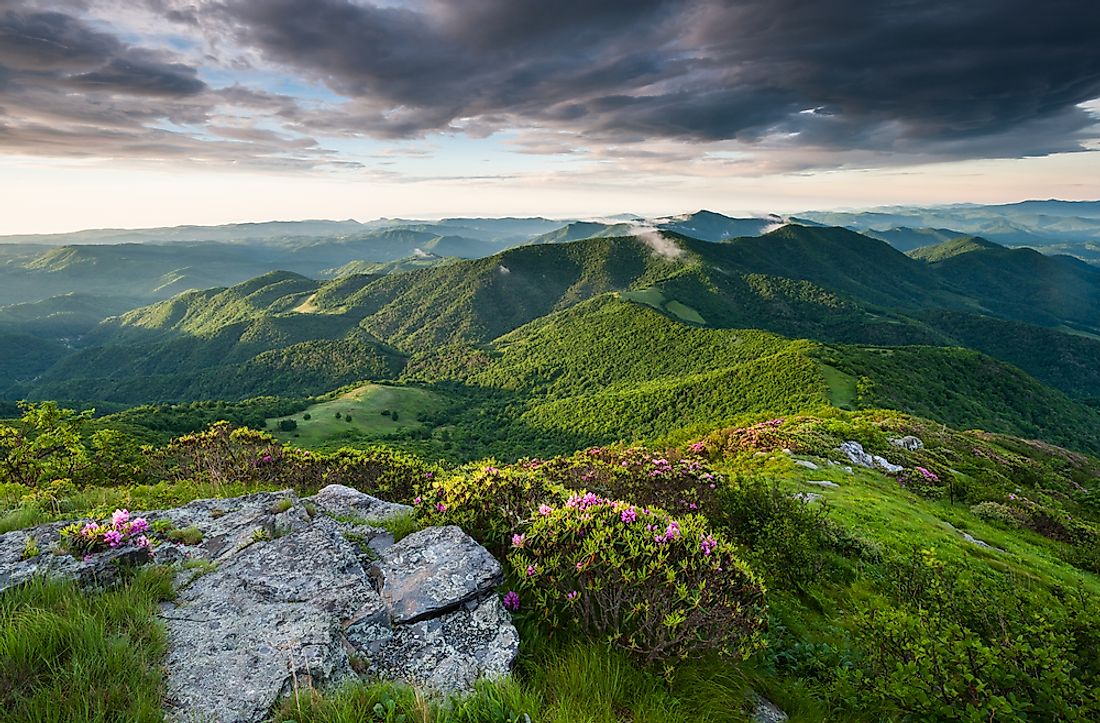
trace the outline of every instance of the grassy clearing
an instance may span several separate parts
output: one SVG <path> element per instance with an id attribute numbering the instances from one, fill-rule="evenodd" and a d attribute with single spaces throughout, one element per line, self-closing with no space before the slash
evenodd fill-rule
<path id="1" fill-rule="evenodd" d="M 842 409 L 851 410 L 856 410 L 857 394 L 856 381 L 855 377 L 844 373 L 830 366 L 823 364 L 819 364 L 819 368 L 824 378 L 828 388 L 828 396 L 831 404 Z"/>
<path id="2" fill-rule="evenodd" d="M 418 420 L 419 414 L 437 411 L 445 404 L 437 395 L 424 389 L 374 384 L 368 384 L 352 390 L 335 399 L 317 404 L 292 415 L 267 419 L 268 429 L 281 441 L 304 447 L 319 447 L 346 438 L 383 437 L 395 433 L 404 432 L 423 426 Z M 297 423 L 297 428 L 291 432 L 279 431 L 279 422 L 290 419 Z"/>
<path id="3" fill-rule="evenodd" d="M 637 303 L 643 304 L 685 322 L 698 325 L 706 325 L 706 321 L 697 310 L 678 301 L 668 299 L 660 289 L 651 287 L 643 290 L 622 292 L 619 293 L 620 298 Z"/>
<path id="4" fill-rule="evenodd" d="M 171 596 L 171 574 L 164 568 L 146 568 L 138 571 L 129 583 L 106 592 L 83 593 L 71 582 L 35 581 L 0 595 L 0 720 L 24 723 L 67 721 L 95 723 L 135 723 L 162 721 L 161 699 L 162 684 L 158 665 L 166 646 L 163 630 L 155 619 L 156 603 Z"/>

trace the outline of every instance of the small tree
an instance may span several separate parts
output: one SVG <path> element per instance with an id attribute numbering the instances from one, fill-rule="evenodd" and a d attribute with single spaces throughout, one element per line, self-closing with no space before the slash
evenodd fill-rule
<path id="1" fill-rule="evenodd" d="M 296 430 L 298 425 L 296 421 L 292 419 L 285 419 L 279 421 L 279 429 L 284 432 L 290 432 Z"/>

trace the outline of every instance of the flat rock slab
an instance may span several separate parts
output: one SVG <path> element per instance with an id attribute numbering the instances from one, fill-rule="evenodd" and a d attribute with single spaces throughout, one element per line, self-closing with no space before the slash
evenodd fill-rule
<path id="1" fill-rule="evenodd" d="M 380 579 L 382 596 L 395 623 L 408 623 L 447 611 L 470 599 L 482 596 L 502 581 L 501 566 L 488 552 L 456 526 L 429 528 L 410 535 L 382 552 L 376 571 Z"/>
<path id="2" fill-rule="evenodd" d="M 484 677 L 494 678 L 506 675 L 518 651 L 519 638 L 507 612 L 496 595 L 483 600 L 471 609 L 462 608 L 439 617 L 393 628 L 388 634 L 375 629 L 368 657 L 370 673 L 379 678 L 403 680 L 428 689 L 451 693 L 469 690 L 478 679 Z"/>
<path id="3" fill-rule="evenodd" d="M 352 517 L 365 522 L 379 522 L 383 520 L 412 512 L 411 506 L 381 500 L 350 487 L 336 484 L 327 486 L 306 501 L 327 514 L 344 517 Z"/>
<path id="4" fill-rule="evenodd" d="M 826 480 L 809 480 L 804 483 L 824 488 L 840 488 L 840 485 L 834 482 Z"/>

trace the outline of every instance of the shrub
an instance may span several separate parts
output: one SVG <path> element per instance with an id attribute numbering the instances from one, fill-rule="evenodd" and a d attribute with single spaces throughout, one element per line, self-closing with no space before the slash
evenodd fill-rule
<path id="1" fill-rule="evenodd" d="M 591 491 L 611 499 L 627 500 L 640 506 L 658 506 L 681 513 L 701 513 L 709 517 L 718 511 L 718 491 L 725 481 L 696 454 L 684 454 L 674 449 L 656 453 L 641 447 L 594 447 L 570 456 L 544 460 L 534 459 L 520 463 L 529 469 L 539 471 L 552 483 L 569 489 Z"/>
<path id="2" fill-rule="evenodd" d="M 323 454 L 283 446 L 270 435 L 245 428 L 235 428 L 227 422 L 219 422 L 206 431 L 177 438 L 154 455 L 153 467 L 161 478 L 172 483 L 193 482 L 217 485 L 243 484 L 271 487 L 289 487 L 308 493 L 324 485 L 338 483 L 395 501 L 409 502 L 415 494 L 414 490 L 434 469 L 413 456 L 381 447 L 358 449 L 343 448 L 333 453 Z"/>
<path id="3" fill-rule="evenodd" d="M 296 430 L 298 426 L 296 421 L 292 419 L 284 419 L 280 420 L 278 425 L 280 430 L 284 432 L 290 432 Z"/>
<path id="4" fill-rule="evenodd" d="M 877 604 L 860 612 L 852 627 L 865 655 L 853 679 L 867 702 L 890 706 L 919 720 L 1017 721 L 1040 720 L 1091 720 L 1100 714 L 1100 701 L 1093 693 L 1098 682 L 1094 641 L 1091 655 L 1081 646 L 1082 636 L 1095 635 L 1100 618 L 1095 598 L 1083 600 L 1071 619 L 1009 583 L 999 585 L 964 575 L 962 568 L 949 568 L 927 549 L 905 563 L 894 566 L 895 606 Z"/>
<path id="5" fill-rule="evenodd" d="M 144 480 L 145 457 L 137 443 L 117 430 L 101 429 L 93 431 L 92 411 L 77 412 L 61 408 L 54 401 L 37 404 L 20 402 L 21 416 L 14 424 L 0 424 L 0 484 L 19 484 L 26 487 L 43 489 L 63 481 L 77 487 L 92 485 L 123 485 Z M 45 494 L 45 501 L 50 502 L 56 495 Z"/>
<path id="6" fill-rule="evenodd" d="M 303 414 L 303 420 L 308 421 L 312 419 L 312 418 L 311 414 L 307 412 Z"/>
<path id="7" fill-rule="evenodd" d="M 531 469 L 513 466 L 498 468 L 493 460 L 476 465 L 470 465 L 444 478 L 430 476 L 426 478 L 429 483 L 420 496 L 414 499 L 418 514 L 430 524 L 442 523 L 459 525 L 468 533 L 499 556 L 507 550 L 511 535 L 530 519 L 532 513 L 540 503 L 562 497 L 563 489 L 554 490 L 543 475 Z"/>
<path id="8" fill-rule="evenodd" d="M 610 501 L 590 492 L 571 496 L 563 505 L 541 507 L 524 533 L 514 536 L 508 562 L 518 581 L 519 594 L 512 606 L 523 608 L 554 628 L 575 627 L 603 638 L 649 662 L 683 659 L 709 650 L 740 658 L 760 648 L 765 624 L 764 589 L 746 565 L 735 556 L 733 546 L 708 530 L 704 518 L 695 514 L 676 519 L 663 510 Z"/>
<path id="9" fill-rule="evenodd" d="M 987 521 L 998 522 L 1010 527 L 1020 527 L 1023 521 L 1020 515 L 1016 514 L 1010 506 L 1004 504 L 992 501 L 987 501 L 976 504 L 970 507 L 970 512 L 979 518 Z"/>
<path id="10" fill-rule="evenodd" d="M 713 518 L 712 522 L 739 544 L 747 548 L 747 554 L 771 582 L 799 588 L 816 579 L 826 563 L 821 551 L 830 544 L 826 534 L 828 508 L 823 504 L 808 505 L 781 491 L 777 484 L 749 478 L 727 488 L 721 495 L 721 513 Z M 843 541 L 838 539 L 838 547 L 843 548 Z"/>

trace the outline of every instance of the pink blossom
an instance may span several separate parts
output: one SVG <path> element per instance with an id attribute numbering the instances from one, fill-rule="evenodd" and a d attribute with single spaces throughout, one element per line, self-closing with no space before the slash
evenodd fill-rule
<path id="1" fill-rule="evenodd" d="M 129 519 L 129 511 L 125 509 L 116 509 L 112 515 L 111 520 L 112 524 L 116 526 L 116 527 L 126 523 Z"/>
<path id="2" fill-rule="evenodd" d="M 622 522 L 628 524 L 634 522 L 637 518 L 637 514 L 634 508 L 632 507 L 622 511 L 620 517 Z"/>
<path id="3" fill-rule="evenodd" d="M 534 576 L 536 572 L 536 567 L 533 565 L 529 565 L 526 569 L 526 575 L 529 577 Z"/>
<path id="4" fill-rule="evenodd" d="M 523 548 L 525 544 L 525 534 L 514 534 L 512 537 L 512 546 L 516 548 Z"/>
<path id="5" fill-rule="evenodd" d="M 579 596 L 579 591 L 573 590 L 566 594 L 566 599 L 571 602 L 576 600 Z"/>
<path id="6" fill-rule="evenodd" d="M 139 518 L 134 519 L 130 524 L 129 531 L 130 534 L 141 534 L 145 532 L 149 529 L 149 524 L 145 518 Z"/>
<path id="7" fill-rule="evenodd" d="M 420 505 L 422 503 L 422 499 L 420 496 L 416 496 L 413 501 L 415 506 L 416 505 Z"/>
<path id="8" fill-rule="evenodd" d="M 116 530 L 108 530 L 103 537 L 104 541 L 108 546 L 113 548 L 121 545 L 122 537 L 121 533 Z"/>
<path id="9" fill-rule="evenodd" d="M 437 506 L 436 507 L 437 511 L 441 513 L 445 512 L 446 508 L 445 504 L 441 502 L 440 502 L 435 505 Z"/>
<path id="10" fill-rule="evenodd" d="M 546 504 L 540 504 L 538 511 L 541 516 L 548 516 L 553 513 L 553 508 Z"/>
<path id="11" fill-rule="evenodd" d="M 514 591 L 510 591 L 503 597 L 503 604 L 506 609 L 513 612 L 516 611 L 520 608 L 520 600 L 518 594 Z"/>
<path id="12" fill-rule="evenodd" d="M 149 548 L 151 543 L 146 536 L 141 535 L 134 539 L 134 543 L 140 548 Z"/>

